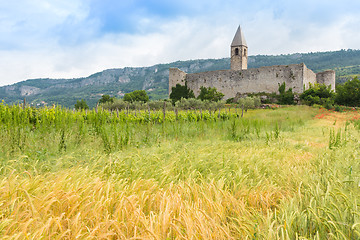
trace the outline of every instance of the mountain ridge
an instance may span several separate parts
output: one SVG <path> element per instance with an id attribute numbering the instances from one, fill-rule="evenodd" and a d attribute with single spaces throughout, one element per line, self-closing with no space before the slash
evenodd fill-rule
<path id="1" fill-rule="evenodd" d="M 93 107 L 100 98 L 102 94 L 107 94 L 118 97 L 122 97 L 125 93 L 140 89 L 147 91 L 151 99 L 158 99 L 167 98 L 168 94 L 168 76 L 170 67 L 176 67 L 186 72 L 190 73 L 228 69 L 230 68 L 230 58 L 223 58 L 221 59 L 199 59 L 195 60 L 179 61 L 163 64 L 158 64 L 148 67 L 129 67 L 108 69 L 103 71 L 92 74 L 87 77 L 67 79 L 52 79 L 48 78 L 30 79 L 10 85 L 0 87 L 0 99 L 4 100 L 7 104 L 13 104 L 26 98 L 27 102 L 34 105 L 38 105 L 43 103 L 52 104 L 56 103 L 67 107 L 73 107 L 77 100 L 84 99 L 88 102 L 89 106 Z M 331 69 L 336 71 L 337 82 L 343 82 L 351 77 L 360 75 L 360 50 L 349 50 L 309 53 L 298 53 L 282 55 L 261 55 L 249 56 L 249 60 L 248 64 L 249 68 L 256 68 L 264 66 L 281 65 L 286 65 L 300 63 L 304 63 L 315 72 L 319 72 Z"/>

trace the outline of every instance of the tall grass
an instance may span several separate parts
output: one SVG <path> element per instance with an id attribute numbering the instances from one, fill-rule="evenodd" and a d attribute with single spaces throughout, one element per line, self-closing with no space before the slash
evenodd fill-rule
<path id="1" fill-rule="evenodd" d="M 167 112 L 164 122 L 162 111 L 148 113 L 147 111 L 135 113 L 99 111 L 75 112 L 60 108 L 38 109 L 13 107 L 0 105 L 0 138 L 2 145 L 0 157 L 0 237 L 4 239 L 76 239 L 293 239 L 358 239 L 360 235 L 360 221 L 358 200 L 360 196 L 359 132 L 356 123 L 344 121 L 345 113 L 329 113 L 327 118 L 315 118 L 319 110 L 307 107 L 295 107 L 273 110 L 248 110 L 242 119 L 235 110 L 219 112 L 182 111 L 177 115 L 172 111 Z M 338 119 L 335 126 L 333 117 Z"/>

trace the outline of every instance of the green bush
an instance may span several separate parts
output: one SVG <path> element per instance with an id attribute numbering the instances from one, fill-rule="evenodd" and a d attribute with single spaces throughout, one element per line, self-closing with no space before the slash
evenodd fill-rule
<path id="1" fill-rule="evenodd" d="M 101 104 L 103 103 L 112 102 L 110 103 L 114 102 L 114 97 L 110 97 L 110 95 L 102 95 L 103 96 L 99 99 L 99 103 Z"/>
<path id="2" fill-rule="evenodd" d="M 116 99 L 116 97 L 113 102 L 107 102 L 100 105 L 103 109 L 111 110 L 113 111 L 117 109 L 120 110 L 125 109 L 129 104 L 130 103 L 123 101 L 125 100 L 120 99 Z"/>
<path id="3" fill-rule="evenodd" d="M 323 98 L 323 100 L 322 104 L 325 108 L 329 110 L 333 108 L 334 106 L 334 100 L 331 98 Z"/>
<path id="4" fill-rule="evenodd" d="M 203 104 L 201 100 L 193 98 L 185 99 L 186 98 L 181 98 L 179 102 L 178 100 L 175 105 L 178 108 L 186 110 L 193 109 L 201 109 Z"/>
<path id="5" fill-rule="evenodd" d="M 165 108 L 167 109 L 171 109 L 172 107 L 172 103 L 168 101 L 161 100 L 151 101 L 145 103 L 141 101 L 127 102 L 121 99 L 114 99 L 114 102 L 109 102 L 99 105 L 104 109 L 105 109 L 113 111 L 117 109 L 118 110 L 123 110 L 128 108 L 132 110 L 136 109 L 137 110 L 148 110 L 149 108 L 152 110 L 160 110 L 164 108 L 164 102 L 165 104 Z"/>
<path id="6" fill-rule="evenodd" d="M 77 100 L 77 101 L 74 107 L 75 107 L 76 110 L 89 109 L 89 108 L 85 100 L 83 99 L 79 100 Z"/>
<path id="7" fill-rule="evenodd" d="M 171 109 L 173 107 L 171 102 L 162 100 L 158 100 L 154 101 L 150 101 L 147 103 L 142 105 L 145 105 L 146 109 L 148 109 L 148 107 L 153 110 L 160 110 L 164 108 L 164 102 L 165 104 L 165 108 L 167 109 Z"/>
<path id="8" fill-rule="evenodd" d="M 305 104 L 311 106 L 315 104 L 322 105 L 327 108 L 329 107 L 331 108 L 334 103 L 334 99 L 335 93 L 331 90 L 331 86 L 327 86 L 323 84 L 317 84 L 317 83 L 313 85 L 311 83 L 309 89 L 305 90 L 300 96 L 301 101 Z"/>
<path id="9" fill-rule="evenodd" d="M 343 84 L 339 85 L 337 85 L 336 90 L 336 96 L 335 100 L 336 104 L 348 106 L 356 107 L 360 106 L 360 80 L 356 77 L 351 80 L 348 81 Z"/>
<path id="10" fill-rule="evenodd" d="M 260 92 L 256 93 L 248 93 L 247 95 L 250 97 L 258 97 L 261 103 L 263 104 L 267 104 L 276 103 L 277 101 L 277 94 L 275 92 L 271 93 L 263 92 Z"/>
<path id="11" fill-rule="evenodd" d="M 149 101 L 149 97 L 146 92 L 145 90 L 135 90 L 135 91 L 128 93 L 125 94 L 123 100 L 127 102 L 134 102 L 138 101 L 143 102 L 147 102 Z"/>
<path id="12" fill-rule="evenodd" d="M 230 98 L 226 100 L 226 104 L 230 104 L 234 103 L 234 98 Z"/>
<path id="13" fill-rule="evenodd" d="M 335 111 L 339 112 L 343 112 L 344 111 L 344 107 L 337 105 L 335 105 L 334 108 Z"/>
<path id="14" fill-rule="evenodd" d="M 223 98 L 224 94 L 220 92 L 219 93 L 215 87 L 212 88 L 210 87 L 207 88 L 202 86 L 200 88 L 200 93 L 198 97 L 198 99 L 202 100 L 202 101 L 206 100 L 211 101 L 219 101 Z"/>
<path id="15" fill-rule="evenodd" d="M 279 90 L 278 88 L 279 94 L 278 96 L 277 94 L 278 103 L 280 104 L 289 105 L 293 105 L 295 104 L 294 99 L 294 93 L 292 92 L 292 88 L 289 88 L 289 89 L 285 91 L 286 87 L 286 85 L 284 81 L 282 84 L 279 84 Z"/>
<path id="16" fill-rule="evenodd" d="M 262 104 L 261 103 L 260 97 L 247 97 L 243 98 L 240 98 L 238 101 L 239 107 L 244 107 L 245 110 L 249 109 L 253 109 L 258 107 Z"/>
<path id="17" fill-rule="evenodd" d="M 182 98 L 186 99 L 191 98 L 195 98 L 195 96 L 192 90 L 190 90 L 187 86 L 185 82 L 185 85 L 176 84 L 176 86 L 172 88 L 170 95 L 171 96 L 169 96 L 173 103 L 182 99 Z"/>
<path id="18" fill-rule="evenodd" d="M 204 101 L 197 99 L 192 98 L 186 99 L 182 98 L 181 100 L 176 102 L 175 107 L 184 110 L 193 110 L 197 109 L 210 110 L 214 110 L 224 108 L 225 104 L 225 101 L 221 101 L 215 102 L 206 100 Z"/>

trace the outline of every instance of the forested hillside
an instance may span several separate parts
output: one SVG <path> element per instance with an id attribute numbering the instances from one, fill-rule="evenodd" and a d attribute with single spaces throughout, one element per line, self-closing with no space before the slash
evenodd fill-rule
<path id="1" fill-rule="evenodd" d="M 168 94 L 168 79 L 169 67 L 177 67 L 186 72 L 190 73 L 226 69 L 230 69 L 230 58 L 222 59 L 209 59 L 199 60 L 179 61 L 167 64 L 160 64 L 150 67 L 111 69 L 96 73 L 86 78 L 68 79 L 35 79 L 23 81 L 9 86 L 0 87 L 0 98 L 9 104 L 15 103 L 21 101 L 25 98 L 27 102 L 36 105 L 56 103 L 68 107 L 73 107 L 76 101 L 80 99 L 85 99 L 88 103 L 90 107 L 94 106 L 102 94 L 107 94 L 117 97 L 121 97 L 126 93 L 138 89 L 142 89 L 147 91 L 151 99 L 158 99 L 167 98 Z M 315 72 L 331 69 L 335 70 L 337 75 L 337 82 L 343 82 L 352 77 L 356 76 L 360 76 L 360 50 L 340 50 L 342 51 L 307 53 L 303 54 L 298 53 L 294 54 L 271 56 L 263 55 L 249 56 L 249 68 L 255 68 L 263 66 L 296 64 L 304 62 L 307 66 Z"/>
<path id="2" fill-rule="evenodd" d="M 347 80 L 352 77 L 360 75 L 360 50 L 344 50 L 328 52 L 321 52 L 301 54 L 299 53 L 294 54 L 271 56 L 265 55 L 249 56 L 249 68 L 255 68 L 263 66 L 282 65 L 292 64 L 299 63 L 305 63 L 307 67 L 311 69 L 315 72 L 319 72 L 331 69 L 336 71 L 336 77 L 337 83 L 343 82 Z"/>

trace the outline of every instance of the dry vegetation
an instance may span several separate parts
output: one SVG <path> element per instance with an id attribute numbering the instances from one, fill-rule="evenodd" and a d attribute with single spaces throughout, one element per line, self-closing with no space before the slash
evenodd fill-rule
<path id="1" fill-rule="evenodd" d="M 34 110 L 29 108 L 9 107 L 2 104 L 0 108 L 0 137 L 2 148 L 0 155 L 0 239 L 360 239 L 360 166 L 359 155 L 360 123 L 357 119 L 360 115 L 357 111 L 341 113 L 301 106 L 272 110 L 249 110 L 242 119 L 233 112 L 209 113 L 187 112 L 179 113 L 177 121 L 174 113 L 169 113 L 164 120 L 161 113 L 137 113 L 137 117 L 123 113 L 113 114 L 106 112 L 72 112 L 58 108 Z"/>

